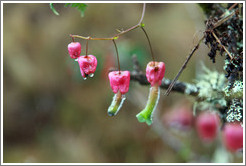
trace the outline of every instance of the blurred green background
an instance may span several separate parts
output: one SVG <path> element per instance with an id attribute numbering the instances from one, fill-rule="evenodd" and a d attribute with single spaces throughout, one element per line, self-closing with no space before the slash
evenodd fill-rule
<path id="1" fill-rule="evenodd" d="M 163 123 L 162 117 L 171 107 L 184 100 L 189 104 L 194 99 L 177 93 L 172 93 L 167 99 L 161 96 L 157 111 L 160 122 L 157 127 L 150 127 L 145 124 L 138 122 L 135 116 L 143 108 L 148 96 L 149 86 L 141 86 L 136 82 L 131 82 L 129 91 L 126 95 L 126 101 L 116 117 L 108 117 L 107 110 L 113 96 L 107 77 L 108 70 L 112 67 L 117 67 L 114 48 L 112 41 L 89 41 L 89 54 L 95 55 L 98 60 L 98 66 L 94 78 L 83 81 L 77 63 L 68 56 L 67 46 L 71 41 L 69 34 L 75 34 L 94 37 L 110 37 L 117 33 L 115 29 L 126 29 L 138 23 L 142 10 L 142 4 L 104 4 L 89 3 L 83 18 L 75 8 L 64 8 L 64 4 L 53 4 L 61 16 L 56 16 L 50 9 L 48 4 L 12 4 L 3 3 L 3 10 L 3 105 L 3 131 L 4 135 L 3 146 L 3 162 L 41 162 L 76 163 L 91 162 L 140 162 L 218 162 L 223 161 L 242 162 L 242 156 L 227 154 L 221 145 L 220 137 L 210 145 L 204 144 L 199 140 L 193 127 L 189 131 L 175 134 Z M 164 61 L 166 65 L 166 78 L 173 79 L 204 29 L 205 17 L 197 4 L 180 4 L 147 4 L 144 20 L 146 30 L 150 38 L 157 61 Z M 122 36 L 117 42 L 122 70 L 132 70 L 132 55 L 136 54 L 143 70 L 151 57 L 146 38 L 139 28 Z M 182 74 L 180 80 L 192 83 L 199 73 L 201 61 L 211 68 L 223 71 L 223 57 L 217 59 L 214 65 L 207 56 L 208 49 L 203 43 Z M 184 146 L 177 151 L 166 139 L 178 138 Z M 82 54 L 85 54 L 85 40 L 75 39 L 82 44 Z M 221 154 L 226 159 L 222 161 Z M 165 90 L 161 90 L 162 95 Z"/>

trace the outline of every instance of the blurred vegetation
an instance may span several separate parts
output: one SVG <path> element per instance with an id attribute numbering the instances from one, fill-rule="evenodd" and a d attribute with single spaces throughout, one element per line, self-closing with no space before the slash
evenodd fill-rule
<path id="1" fill-rule="evenodd" d="M 77 9 L 80 13 L 81 17 L 85 16 L 84 15 L 84 13 L 86 9 L 87 5 L 83 3 L 67 3 L 63 6 L 66 7 L 72 7 Z M 54 4 L 52 3 L 50 3 L 50 8 L 53 12 L 55 15 L 59 15 L 59 14 L 54 7 Z"/>
<path id="2" fill-rule="evenodd" d="M 221 155 L 215 159 L 215 147 L 221 143 L 219 139 L 211 145 L 203 145 L 193 128 L 189 131 L 177 136 L 186 144 L 185 148 L 179 153 L 172 149 L 158 134 L 153 128 L 138 122 L 135 116 L 142 108 L 147 99 L 149 87 L 140 86 L 137 82 L 132 82 L 124 105 L 116 117 L 107 116 L 107 109 L 113 96 L 107 77 L 109 68 L 117 66 L 114 47 L 112 41 L 89 41 L 89 54 L 95 55 L 98 60 L 98 66 L 93 79 L 83 80 L 80 74 L 78 64 L 68 56 L 67 46 L 71 41 L 69 34 L 97 37 L 108 37 L 116 33 L 115 29 L 125 29 L 137 23 L 141 16 L 142 4 L 88 4 L 84 17 L 81 17 L 77 10 L 70 8 L 64 8 L 64 4 L 56 4 L 56 9 L 61 14 L 57 17 L 50 9 L 48 4 L 12 4 L 3 3 L 3 88 L 3 130 L 4 136 L 3 153 L 3 162 L 58 162 L 71 163 L 76 162 L 80 163 L 87 162 L 137 162 L 141 163 L 148 162 L 174 163 L 181 162 L 219 162 Z M 199 30 L 204 30 L 204 23 L 205 17 L 197 4 L 147 4 L 144 21 L 146 30 L 150 37 L 156 59 L 166 63 L 166 77 L 170 79 L 174 78 L 186 57 L 198 38 Z M 132 55 L 136 54 L 143 70 L 151 58 L 147 41 L 140 30 L 136 29 L 117 40 L 121 65 L 122 70 L 132 70 Z M 181 81 L 192 82 L 199 73 L 201 60 L 209 67 L 223 72 L 223 57 L 218 57 L 215 65 L 207 57 L 208 48 L 203 44 L 192 59 L 180 78 Z M 168 99 L 161 96 L 158 108 L 161 116 L 179 101 L 185 98 L 190 102 L 194 99 L 173 92 Z M 192 160 L 187 158 L 191 150 L 203 157 Z M 242 157 L 234 154 L 232 162 L 242 162 Z M 81 42 L 83 55 L 85 52 L 85 41 L 76 39 Z"/>

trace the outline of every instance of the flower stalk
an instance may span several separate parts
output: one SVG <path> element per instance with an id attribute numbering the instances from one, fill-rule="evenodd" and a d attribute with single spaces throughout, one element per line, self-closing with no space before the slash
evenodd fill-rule
<path id="1" fill-rule="evenodd" d="M 130 72 L 128 71 L 113 71 L 108 74 L 110 85 L 112 90 L 115 94 L 112 101 L 110 106 L 108 109 L 108 114 L 109 116 L 113 116 L 116 115 L 122 106 L 125 99 L 126 99 L 124 94 L 128 92 L 129 88 L 130 80 Z"/>
<path id="2" fill-rule="evenodd" d="M 122 94 L 119 90 L 118 93 L 115 94 L 111 103 L 110 107 L 108 109 L 108 115 L 111 116 L 115 116 L 121 108 L 125 99 L 126 99 L 124 95 L 122 95 Z"/>
<path id="3" fill-rule="evenodd" d="M 151 125 L 153 121 L 152 122 L 153 116 L 153 114 L 156 107 L 158 103 L 160 94 L 160 89 L 158 84 L 156 83 L 155 85 L 150 88 L 150 91 L 146 107 L 138 114 L 136 116 L 139 122 L 144 123 L 142 122 L 146 122 L 149 125 Z"/>

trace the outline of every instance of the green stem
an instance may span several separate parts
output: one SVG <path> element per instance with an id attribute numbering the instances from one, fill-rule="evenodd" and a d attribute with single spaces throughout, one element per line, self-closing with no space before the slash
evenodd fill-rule
<path id="1" fill-rule="evenodd" d="M 145 122 L 149 125 L 153 124 L 152 123 L 153 113 L 157 105 L 159 98 L 160 91 L 159 88 L 158 84 L 154 85 L 154 86 L 150 88 L 150 91 L 148 99 L 147 104 L 144 110 L 143 110 L 138 114 L 136 116 L 139 122 Z"/>
<path id="2" fill-rule="evenodd" d="M 125 99 L 124 94 L 123 96 L 119 90 L 118 93 L 114 95 L 112 102 L 109 108 L 108 109 L 108 115 L 111 116 L 115 116 L 117 114 L 121 107 Z"/>

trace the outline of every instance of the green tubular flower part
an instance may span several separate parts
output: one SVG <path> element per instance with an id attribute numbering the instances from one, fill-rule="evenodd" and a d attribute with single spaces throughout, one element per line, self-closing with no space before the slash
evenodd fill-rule
<path id="1" fill-rule="evenodd" d="M 109 108 L 108 109 L 108 115 L 111 116 L 115 116 L 118 112 L 122 106 L 125 99 L 126 99 L 124 94 L 123 96 L 119 90 L 114 96 L 111 104 Z"/>
<path id="2" fill-rule="evenodd" d="M 152 123 L 152 121 L 153 113 L 156 107 L 159 100 L 160 93 L 160 89 L 158 85 L 159 84 L 155 84 L 154 86 L 150 88 L 150 91 L 148 99 L 147 104 L 144 110 L 143 110 L 138 114 L 136 116 L 139 122 L 145 122 L 149 125 L 153 124 Z"/>

